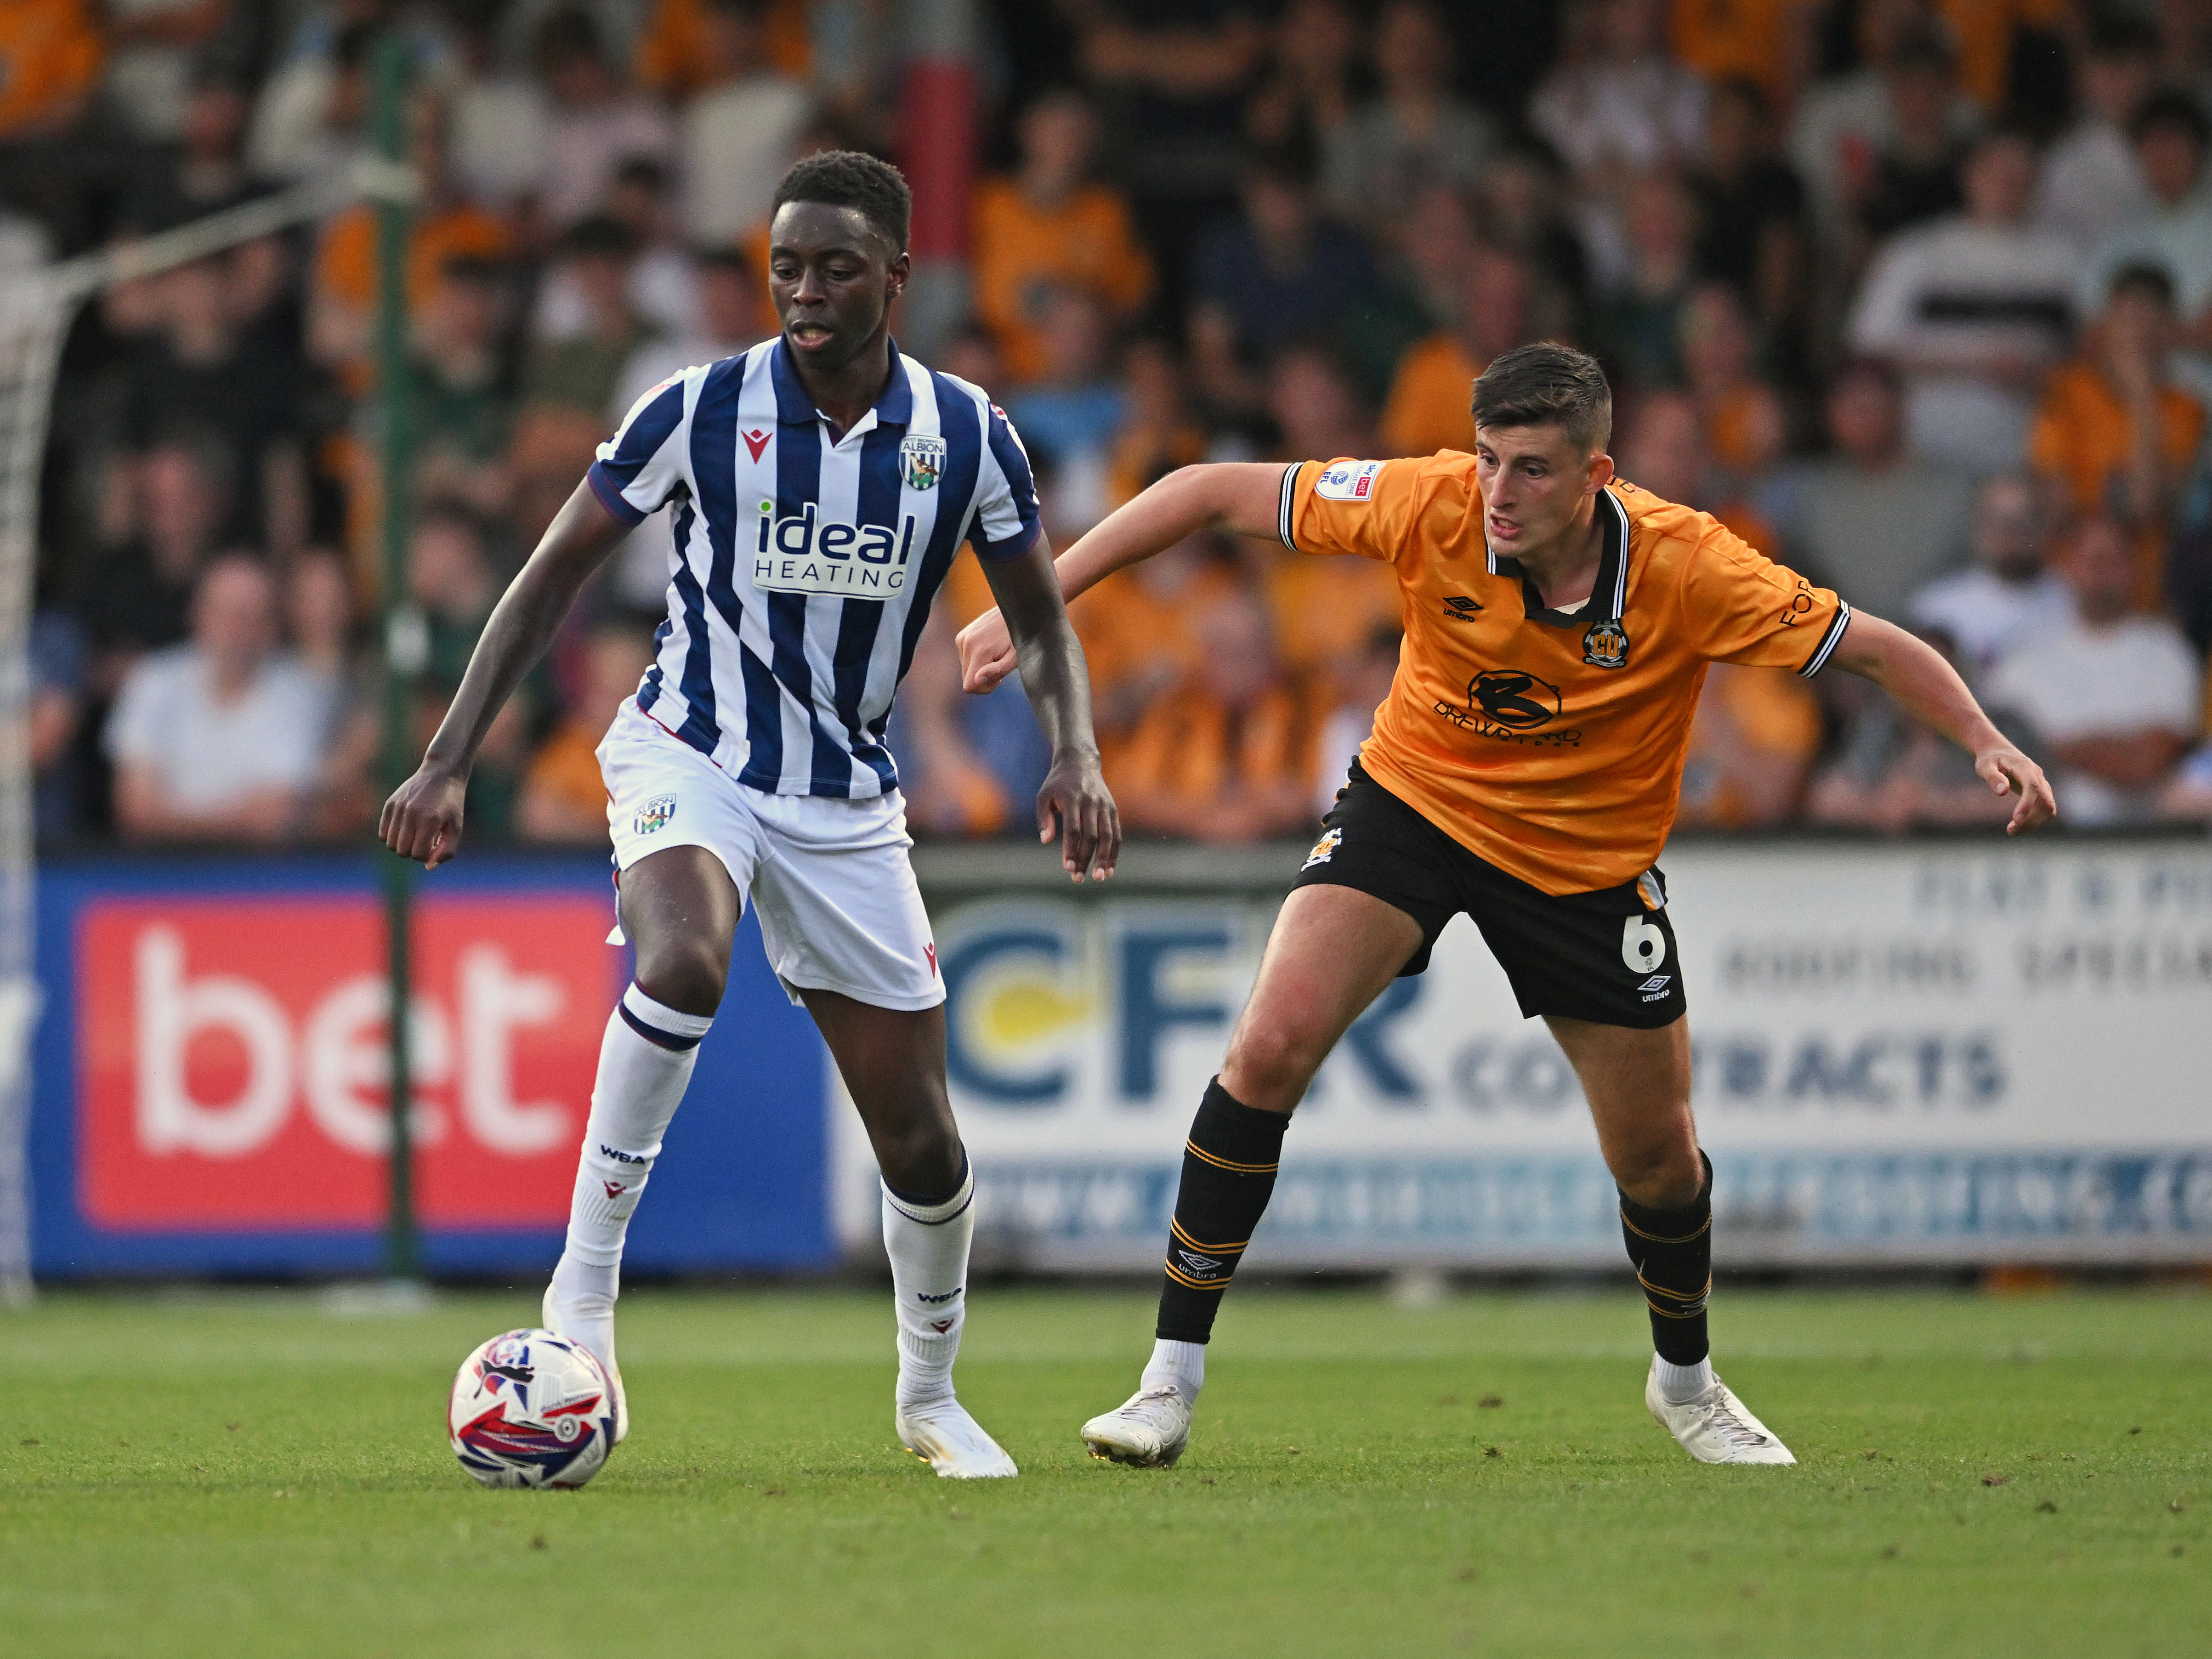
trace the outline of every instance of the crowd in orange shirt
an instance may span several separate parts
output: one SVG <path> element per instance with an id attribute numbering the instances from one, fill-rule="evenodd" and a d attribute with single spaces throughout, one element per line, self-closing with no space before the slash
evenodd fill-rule
<path id="1" fill-rule="evenodd" d="M 1614 378 L 1620 471 L 1869 610 L 1924 630 L 2074 784 L 2092 822 L 2212 814 L 2202 685 L 2212 627 L 2212 29 L 2198 7 L 2043 0 L 1569 0 L 1500 31 L 1486 9 L 1396 0 L 1114 0 L 1052 8 L 982 6 L 983 170 L 969 202 L 967 318 L 917 348 L 1000 400 L 1032 452 L 1049 532 L 1061 548 L 1166 471 L 1204 459 L 1382 458 L 1468 449 L 1471 380 L 1501 350 L 1540 337 L 1586 345 Z M 420 416 L 416 592 L 433 641 L 424 718 L 434 715 L 494 599 L 629 398 L 672 369 L 764 337 L 765 193 L 791 159 L 831 143 L 903 155 L 901 43 L 871 0 L 345 0 L 290 9 L 239 0 L 0 5 L 0 273 L 170 224 L 353 160 L 365 145 L 371 44 L 398 27 L 420 89 L 408 140 L 422 188 L 406 266 Z M 276 576 L 277 659 L 319 665 L 328 728 L 279 837 L 357 835 L 375 798 L 361 616 L 376 597 L 373 217 L 362 210 L 105 295 L 72 343 L 48 459 L 38 641 L 42 835 L 156 836 L 112 799 L 104 712 L 144 658 L 190 648 L 196 588 L 222 553 L 246 551 Z M 1079 604 L 1109 780 L 1138 833 L 1229 841 L 1306 834 L 1367 729 L 1395 665 L 1399 595 L 1375 567 L 1200 538 L 1103 586 Z M 1973 816 L 1953 763 L 1851 688 L 1733 665 L 1711 675 L 1688 749 L 1682 822 L 1729 830 L 1811 820 L 1894 830 Z M 650 521 L 618 559 L 487 750 L 471 809 L 478 834 L 589 842 L 602 835 L 588 749 L 659 607 L 667 538 Z M 989 602 L 978 574 L 963 568 L 922 647 L 893 731 L 917 830 L 957 836 L 1021 831 L 1044 756 L 1017 688 L 966 699 L 951 669 L 951 631 Z M 2033 693 L 2053 675 L 2150 661 L 2087 727 Z"/>

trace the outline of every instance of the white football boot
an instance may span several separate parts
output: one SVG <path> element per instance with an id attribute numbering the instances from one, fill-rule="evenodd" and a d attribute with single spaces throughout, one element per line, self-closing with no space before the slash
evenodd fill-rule
<path id="1" fill-rule="evenodd" d="M 550 1284 L 542 1301 L 541 1317 L 543 1327 L 583 1346 L 602 1364 L 611 1387 L 616 1417 L 611 1445 L 619 1445 L 626 1438 L 629 1425 L 625 1393 L 615 1353 L 612 1301 L 594 1295 L 577 1297 L 565 1303 L 556 1297 L 555 1287 Z"/>
<path id="2" fill-rule="evenodd" d="M 1179 1388 L 1170 1383 L 1142 1389 L 1120 1408 L 1092 1419 L 1081 1429 L 1081 1439 L 1093 1458 L 1140 1468 L 1173 1467 L 1186 1449 L 1194 1413 L 1193 1402 Z"/>
<path id="3" fill-rule="evenodd" d="M 915 1455 L 929 1465 L 940 1478 L 965 1480 L 1016 1477 L 1018 1466 L 957 1400 L 950 1397 L 941 1401 L 895 1409 L 894 1427 L 900 1442 Z"/>
<path id="4" fill-rule="evenodd" d="M 1654 1419 L 1672 1434 L 1692 1459 L 1708 1464 L 1794 1465 L 1796 1461 L 1786 1446 L 1752 1413 L 1717 1376 L 1711 1387 L 1692 1401 L 1683 1404 L 1669 1403 L 1660 1389 L 1656 1358 L 1647 1378 L 1645 1401 Z"/>

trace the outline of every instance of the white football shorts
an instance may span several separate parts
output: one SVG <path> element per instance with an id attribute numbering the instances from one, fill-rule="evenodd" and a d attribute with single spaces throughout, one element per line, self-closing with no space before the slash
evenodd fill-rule
<path id="1" fill-rule="evenodd" d="M 775 794 L 746 787 L 629 702 L 626 702 L 596 752 L 608 793 L 611 835 L 618 871 L 666 847 L 698 846 L 715 854 L 759 918 L 769 963 L 795 1005 L 804 989 L 830 990 L 876 1006 L 911 1011 L 936 1006 L 945 998 L 931 928 L 908 855 L 911 844 L 898 792 L 866 800 Z"/>

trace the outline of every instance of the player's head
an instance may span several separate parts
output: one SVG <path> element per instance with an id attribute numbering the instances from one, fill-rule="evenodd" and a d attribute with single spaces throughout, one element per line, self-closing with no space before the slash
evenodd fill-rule
<path id="1" fill-rule="evenodd" d="M 1478 479 L 1485 501 L 1485 531 L 1494 552 L 1516 558 L 1539 552 L 1584 519 L 1596 491 L 1613 477 L 1613 462 L 1605 452 L 1611 436 L 1612 398 L 1604 373 L 1594 357 L 1568 346 L 1545 342 L 1517 348 L 1496 358 L 1475 383 L 1474 398 Z"/>
<path id="2" fill-rule="evenodd" d="M 887 329 L 890 307 L 912 270 L 907 250 L 911 218 L 912 194 L 898 169 L 873 156 L 850 151 L 828 151 L 803 158 L 785 175 L 773 197 L 769 255 L 770 290 L 788 348 L 805 361 L 832 369 L 848 362 Z"/>

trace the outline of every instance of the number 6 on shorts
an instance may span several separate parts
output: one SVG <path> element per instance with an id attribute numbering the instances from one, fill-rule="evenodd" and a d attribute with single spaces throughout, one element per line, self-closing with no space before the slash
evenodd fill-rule
<path id="1" fill-rule="evenodd" d="M 1632 972 L 1648 973 L 1656 969 L 1665 961 L 1667 951 L 1666 939 L 1663 932 L 1640 915 L 1632 915 L 1626 920 L 1622 934 L 1621 956 L 1624 963 Z"/>

